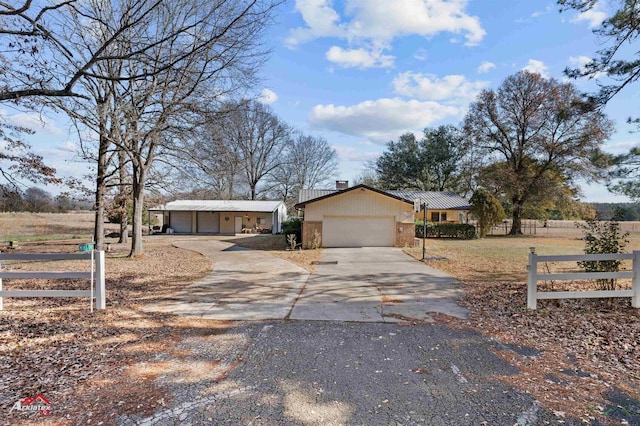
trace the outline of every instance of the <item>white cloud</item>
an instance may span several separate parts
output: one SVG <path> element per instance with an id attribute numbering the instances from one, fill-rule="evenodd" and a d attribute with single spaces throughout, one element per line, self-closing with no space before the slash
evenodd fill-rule
<path id="1" fill-rule="evenodd" d="M 554 6 L 553 4 L 549 4 L 542 10 L 537 10 L 533 12 L 530 16 L 530 17 L 534 19 L 547 14 L 553 11 L 554 10 Z"/>
<path id="2" fill-rule="evenodd" d="M 261 96 L 257 99 L 262 103 L 268 105 L 275 103 L 278 99 L 278 95 L 273 91 L 267 88 L 264 88 L 261 92 Z"/>
<path id="3" fill-rule="evenodd" d="M 586 11 L 582 12 L 578 14 L 574 17 L 570 19 L 570 23 L 575 23 L 588 22 L 589 27 L 592 28 L 597 26 L 601 24 L 607 17 L 607 13 L 603 10 L 603 6 L 602 2 L 598 2 L 594 7 Z"/>
<path id="4" fill-rule="evenodd" d="M 394 57 L 389 55 L 383 55 L 381 49 L 369 51 L 363 48 L 355 49 L 343 49 L 337 46 L 333 46 L 327 51 L 326 56 L 327 60 L 340 66 L 346 68 L 383 68 L 393 66 Z"/>
<path id="5" fill-rule="evenodd" d="M 344 35 L 345 31 L 339 24 L 340 18 L 338 14 L 331 6 L 331 0 L 296 0 L 295 5 L 295 10 L 300 13 L 307 26 L 295 28 L 290 31 L 289 35 L 285 40 L 285 44 L 289 47 L 295 47 L 320 37 L 339 37 Z"/>
<path id="6" fill-rule="evenodd" d="M 467 45 L 478 45 L 486 34 L 477 16 L 471 16 L 466 13 L 467 0 L 395 0 L 391 2 L 387 0 L 346 0 L 343 20 L 333 7 L 331 0 L 296 0 L 295 9 L 301 14 L 306 26 L 292 29 L 285 41 L 286 46 L 294 47 L 321 37 L 335 37 L 344 39 L 356 44 L 364 42 L 379 47 L 388 47 L 395 38 L 407 35 L 419 35 L 425 37 L 431 37 L 444 32 L 456 34 L 464 37 Z"/>
<path id="7" fill-rule="evenodd" d="M 488 61 L 484 61 L 478 66 L 477 71 L 479 73 L 486 73 L 490 71 L 491 69 L 495 69 L 496 67 L 497 66 L 493 63 Z"/>
<path id="8" fill-rule="evenodd" d="M 480 91 L 488 85 L 488 82 L 483 81 L 469 82 L 464 75 L 449 75 L 439 78 L 434 75 L 409 72 L 405 72 L 398 75 L 393 81 L 394 93 L 404 96 L 430 100 L 446 101 L 446 103 L 458 105 L 465 105 L 474 100 Z"/>
<path id="9" fill-rule="evenodd" d="M 576 68 L 582 71 L 586 71 L 586 65 L 592 61 L 592 58 L 585 56 L 579 56 L 575 57 L 569 57 L 569 65 L 574 68 Z M 597 72 L 591 77 L 596 79 L 605 76 L 607 72 Z"/>
<path id="10" fill-rule="evenodd" d="M 63 135 L 63 130 L 56 126 L 55 122 L 49 118 L 33 113 L 20 113 L 11 115 L 7 115 L 6 111 L 2 111 L 2 120 L 12 125 L 29 129 L 38 133 L 43 132 L 50 135 L 56 136 Z"/>
<path id="11" fill-rule="evenodd" d="M 606 144 L 605 149 L 609 152 L 615 154 L 621 154 L 629 152 L 633 148 L 640 147 L 640 139 L 635 141 L 622 141 L 610 143 Z"/>
<path id="12" fill-rule="evenodd" d="M 74 142 L 70 141 L 66 141 L 63 143 L 58 145 L 58 149 L 63 152 L 74 153 L 74 154 L 78 152 L 78 147 Z"/>
<path id="13" fill-rule="evenodd" d="M 428 53 L 426 49 L 422 48 L 420 48 L 414 55 L 414 59 L 421 61 L 425 61 L 428 57 Z"/>
<path id="14" fill-rule="evenodd" d="M 521 69 L 534 73 L 540 74 L 542 77 L 547 78 L 549 77 L 548 72 L 548 68 L 543 61 L 533 59 L 529 59 L 529 60 L 526 66 Z"/>
<path id="15" fill-rule="evenodd" d="M 367 151 L 363 151 L 355 148 L 351 146 L 347 146 L 334 145 L 332 146 L 337 153 L 340 160 L 343 161 L 361 162 L 371 160 L 375 160 L 380 154 L 377 152 Z"/>
<path id="16" fill-rule="evenodd" d="M 310 122 L 317 127 L 354 136 L 367 137 L 377 142 L 383 143 L 396 138 L 403 133 L 415 129 L 421 129 L 436 121 L 460 114 L 460 109 L 456 107 L 443 105 L 432 101 L 404 100 L 397 98 L 383 98 L 373 101 L 365 101 L 352 106 L 316 105 L 310 113 Z"/>

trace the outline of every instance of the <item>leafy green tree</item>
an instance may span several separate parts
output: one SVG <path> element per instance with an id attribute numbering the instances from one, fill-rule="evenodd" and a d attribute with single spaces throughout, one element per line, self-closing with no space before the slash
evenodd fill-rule
<path id="1" fill-rule="evenodd" d="M 487 234 L 490 228 L 502 222 L 506 217 L 504 209 L 497 198 L 492 194 L 479 188 L 472 196 L 470 199 L 471 208 L 470 212 L 478 219 L 479 231 L 480 238 L 484 238 Z"/>
<path id="2" fill-rule="evenodd" d="M 627 86 L 638 81 L 640 77 L 640 51 L 635 44 L 640 34 L 640 0 L 610 0 L 604 3 L 609 4 L 614 13 L 593 30 L 594 34 L 602 43 L 603 47 L 596 52 L 596 57 L 582 67 L 573 69 L 568 68 L 564 71 L 570 78 L 597 78 L 600 89 L 593 97 L 599 104 L 604 105 Z M 608 188 L 613 192 L 623 194 L 635 200 L 640 200 L 640 152 L 639 148 L 632 148 L 630 152 L 616 157 L 610 174 L 611 182 Z M 572 9 L 581 12 L 586 12 L 597 6 L 599 0 L 557 0 L 564 10 Z M 629 122 L 640 126 L 640 118 L 629 118 Z"/>
<path id="3" fill-rule="evenodd" d="M 378 184 L 385 189 L 416 189 L 425 190 L 425 183 L 424 169 L 421 158 L 422 156 L 419 143 L 413 133 L 407 133 L 399 137 L 397 142 L 389 142 L 385 151 L 378 159 L 376 163 L 376 170 L 378 177 Z"/>
<path id="4" fill-rule="evenodd" d="M 501 181 L 501 189 L 511 203 L 513 220 L 510 235 L 520 235 L 524 210 L 531 198 L 549 193 L 548 182 L 558 176 L 568 185 L 577 177 L 594 179 L 600 176 L 602 152 L 599 148 L 611 134 L 612 124 L 594 104 L 584 99 L 572 84 L 544 78 L 538 74 L 522 71 L 506 78 L 497 90 L 484 90 L 470 107 L 464 121 L 464 128 L 478 150 L 484 153 L 486 160 L 495 164 L 494 181 Z"/>
<path id="5" fill-rule="evenodd" d="M 434 129 L 428 128 L 424 129 L 423 138 L 418 141 L 412 132 L 401 136 L 398 142 L 391 142 L 387 145 L 387 149 L 376 162 L 376 169 L 379 184 L 385 189 L 409 189 L 458 192 L 461 180 L 462 160 L 467 152 L 466 140 L 458 128 L 451 125 L 444 125 Z"/>
<path id="6" fill-rule="evenodd" d="M 576 69 L 566 68 L 565 73 L 572 78 L 586 77 L 599 79 L 600 91 L 595 97 L 599 102 L 604 104 L 628 85 L 640 79 L 640 52 L 636 49 L 628 49 L 627 46 L 634 43 L 640 35 L 640 2 L 636 0 L 611 0 L 607 3 L 618 9 L 598 27 L 593 30 L 596 37 L 603 41 L 604 47 L 596 52 L 597 56 L 584 66 Z M 564 10 L 572 9 L 581 12 L 586 12 L 591 10 L 599 4 L 606 3 L 601 0 L 557 0 Z M 602 83 L 602 77 L 606 76 L 609 83 Z"/>

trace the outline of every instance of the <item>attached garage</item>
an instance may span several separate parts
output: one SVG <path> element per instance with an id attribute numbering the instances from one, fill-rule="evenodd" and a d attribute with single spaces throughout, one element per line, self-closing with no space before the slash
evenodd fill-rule
<path id="1" fill-rule="evenodd" d="M 325 216 L 323 222 L 323 230 L 322 245 L 325 247 L 374 247 L 395 246 L 395 219 L 393 216 L 385 217 L 373 217 L 369 216 L 361 217 Z"/>
<path id="2" fill-rule="evenodd" d="M 192 233 L 192 213 L 184 211 L 175 211 L 170 213 L 170 222 L 169 226 L 177 233 Z"/>
<path id="3" fill-rule="evenodd" d="M 335 191 L 298 203 L 295 208 L 304 209 L 304 220 L 302 226 L 302 247 L 309 247 L 314 239 L 314 235 L 320 234 L 321 246 L 326 247 L 376 247 L 413 245 L 415 234 L 413 202 L 365 185 L 359 185 L 347 189 Z"/>

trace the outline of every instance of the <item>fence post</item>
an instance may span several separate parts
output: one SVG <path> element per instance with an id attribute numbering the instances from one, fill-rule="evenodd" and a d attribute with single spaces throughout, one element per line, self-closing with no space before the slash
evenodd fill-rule
<path id="1" fill-rule="evenodd" d="M 103 250 L 95 251 L 95 269 L 96 273 L 95 278 L 95 285 L 96 309 L 103 310 L 101 309 L 106 309 L 105 279 L 105 253 Z"/>
<path id="2" fill-rule="evenodd" d="M 633 308 L 640 308 L 640 251 L 633 251 L 633 272 L 634 274 L 632 286 L 633 295 L 632 297 L 631 304 Z"/>
<path id="3" fill-rule="evenodd" d="M 535 252 L 535 247 L 530 247 L 530 250 L 528 264 L 528 283 L 527 304 L 527 308 L 534 310 L 537 308 L 537 256 Z"/>
<path id="4" fill-rule="evenodd" d="M 0 295 L 0 310 L 3 310 L 3 299 Z M 0 278 L 0 293 L 2 290 L 2 278 Z M 1 260 L 0 262 L 0 273 L 2 268 L 1 264 Z"/>

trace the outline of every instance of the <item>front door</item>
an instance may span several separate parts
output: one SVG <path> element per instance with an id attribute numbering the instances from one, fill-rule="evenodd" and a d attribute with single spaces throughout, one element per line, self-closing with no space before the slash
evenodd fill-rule
<path id="1" fill-rule="evenodd" d="M 242 232 L 242 217 L 240 216 L 236 216 L 235 219 L 235 233 L 237 234 Z"/>

